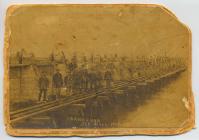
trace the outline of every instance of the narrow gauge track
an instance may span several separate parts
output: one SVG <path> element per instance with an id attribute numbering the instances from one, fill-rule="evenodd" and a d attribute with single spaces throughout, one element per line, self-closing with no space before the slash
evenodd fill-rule
<path id="1" fill-rule="evenodd" d="M 72 99 L 76 98 L 83 97 L 83 95 L 89 95 L 90 93 L 89 94 L 82 92 L 83 93 L 76 94 L 69 96 L 64 97 L 63 99 L 51 101 L 50 102 L 42 103 L 35 105 L 31 107 L 29 107 L 15 111 L 14 111 L 9 114 L 12 116 L 20 114 L 24 112 L 32 112 L 33 109 L 39 109 L 37 108 L 41 107 L 53 104 L 53 105 L 57 103 L 63 102 L 69 99 L 71 100 Z M 126 82 L 121 81 L 117 81 L 114 85 L 113 87 L 117 87 L 122 85 Z M 100 93 L 105 91 L 101 91 L 106 89 L 103 89 L 99 91 L 94 94 Z"/>
<path id="2" fill-rule="evenodd" d="M 108 91 L 105 89 L 101 89 L 101 90 L 94 93 L 84 93 L 76 94 L 69 96 L 66 97 L 62 99 L 49 102 L 40 104 L 15 111 L 11 112 L 10 115 L 10 121 L 11 123 L 15 122 L 31 117 L 45 112 L 52 111 L 57 109 L 71 104 L 77 102 L 85 100 L 103 94 L 104 94 Z M 168 73 L 159 73 L 158 75 L 154 75 L 152 76 L 133 78 L 135 79 L 124 81 L 116 81 L 112 87 L 111 92 L 122 88 L 128 86 L 135 85 L 142 82 L 147 82 L 145 81 L 150 80 L 154 81 L 159 80 L 162 78 L 167 77 L 184 70 L 184 68 L 182 68 L 175 71 Z"/>
<path id="3" fill-rule="evenodd" d="M 43 104 L 36 105 L 32 107 L 27 107 L 27 108 L 16 111 L 10 113 L 10 118 L 11 122 L 15 122 L 20 120 L 23 119 L 39 114 L 43 113 L 47 111 L 51 111 L 55 109 L 60 108 L 60 107 L 68 105 L 72 103 L 80 101 L 97 96 L 98 95 L 103 94 L 107 91 L 105 90 L 101 91 L 100 91 L 93 93 L 88 93 L 90 94 L 85 93 L 77 94 L 65 97 L 64 99 L 54 101 L 45 103 Z M 126 85 L 126 83 L 122 82 L 119 84 L 115 84 L 111 90 L 115 90 L 120 88 Z"/>

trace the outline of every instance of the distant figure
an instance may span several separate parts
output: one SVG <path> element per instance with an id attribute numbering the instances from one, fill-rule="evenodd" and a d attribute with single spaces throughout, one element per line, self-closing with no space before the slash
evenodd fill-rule
<path id="1" fill-rule="evenodd" d="M 89 80 L 88 73 L 88 69 L 84 69 L 83 72 L 83 87 L 84 91 L 87 91 L 88 89 L 88 84 Z"/>
<path id="2" fill-rule="evenodd" d="M 90 90 L 92 90 L 96 91 L 97 89 L 97 76 L 95 71 L 93 70 L 91 71 L 90 71 L 88 75 L 89 79 Z"/>
<path id="3" fill-rule="evenodd" d="M 75 69 L 72 74 L 72 87 L 73 91 L 76 91 L 74 92 L 79 93 L 81 89 L 80 85 L 81 81 L 80 74 L 78 69 Z"/>
<path id="4" fill-rule="evenodd" d="M 55 90 L 56 99 L 59 99 L 60 98 L 61 88 L 63 84 L 62 74 L 59 72 L 59 69 L 56 69 L 56 72 L 53 76 L 53 86 Z"/>
<path id="5" fill-rule="evenodd" d="M 102 84 L 103 76 L 101 71 L 97 71 L 96 77 L 97 79 L 96 78 L 97 83 L 97 87 L 98 89 L 102 87 Z"/>
<path id="6" fill-rule="evenodd" d="M 43 101 L 47 101 L 46 97 L 47 95 L 47 90 L 49 86 L 49 81 L 47 77 L 46 76 L 45 72 L 42 72 L 41 77 L 39 79 L 39 87 L 40 93 L 39 94 L 38 101 L 41 101 L 42 93 L 43 95 Z"/>
<path id="7" fill-rule="evenodd" d="M 111 71 L 107 70 L 104 75 L 104 79 L 106 83 L 106 87 L 107 89 L 111 88 L 111 84 L 112 80 L 113 80 Z"/>
<path id="8" fill-rule="evenodd" d="M 73 74 L 69 73 L 64 77 L 64 82 L 66 89 L 67 87 L 66 93 L 68 91 L 71 95 L 73 91 L 72 90 L 72 81 L 73 83 L 72 79 L 72 75 Z"/>

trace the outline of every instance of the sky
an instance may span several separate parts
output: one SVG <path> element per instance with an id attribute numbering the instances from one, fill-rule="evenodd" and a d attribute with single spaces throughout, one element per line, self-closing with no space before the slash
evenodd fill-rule
<path id="1" fill-rule="evenodd" d="M 83 6 L 76 5 L 68 6 L 51 6 L 20 6 L 15 8 L 9 15 L 9 24 L 11 33 L 10 40 L 10 50 L 12 54 L 23 48 L 29 52 L 33 52 L 37 57 L 46 57 L 53 52 L 56 53 L 63 50 L 66 55 L 70 55 L 74 53 L 78 53 L 87 55 L 94 54 L 112 54 L 116 53 L 120 55 L 129 55 L 133 56 L 138 55 L 153 55 L 155 54 L 162 55 L 166 53 L 169 56 L 180 56 L 187 57 L 187 53 L 189 44 L 189 33 L 187 28 L 183 24 L 179 22 L 173 14 L 162 8 L 155 6 L 149 6 L 146 8 L 140 5 L 128 6 L 123 6 L 119 5 L 114 7 L 108 6 L 92 6 L 87 5 Z"/>

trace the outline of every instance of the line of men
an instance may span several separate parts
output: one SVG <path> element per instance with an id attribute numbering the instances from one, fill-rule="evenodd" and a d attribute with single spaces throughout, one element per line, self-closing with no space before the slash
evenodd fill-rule
<path id="1" fill-rule="evenodd" d="M 61 95 L 61 90 L 64 86 L 66 88 L 67 92 L 72 93 L 76 93 L 86 91 L 96 91 L 99 89 L 104 87 L 103 84 L 104 81 L 105 83 L 105 88 L 110 90 L 113 79 L 111 71 L 107 70 L 103 75 L 101 72 L 89 71 L 85 69 L 81 69 L 79 70 L 77 69 L 72 72 L 67 73 L 67 75 L 63 78 L 62 74 L 60 73 L 59 69 L 56 69 L 56 73 L 54 74 L 52 78 L 53 90 L 56 99 L 60 99 Z M 39 88 L 39 92 L 38 101 L 41 101 L 43 95 L 43 101 L 47 101 L 47 91 L 49 87 L 49 80 L 47 77 L 45 72 L 42 72 L 42 73 L 39 79 L 38 84 Z"/>
<path id="2" fill-rule="evenodd" d="M 86 69 L 78 69 L 71 73 L 67 73 L 69 74 L 65 76 L 64 81 L 65 84 L 70 91 L 74 90 L 79 91 L 85 91 L 92 90 L 96 91 L 101 88 L 103 87 L 103 79 L 106 83 L 105 86 L 106 88 L 110 88 L 111 87 L 111 83 L 113 80 L 112 74 L 108 69 L 104 74 L 99 71 L 93 71 L 95 70 L 89 71 Z"/>
<path id="3" fill-rule="evenodd" d="M 76 60 L 70 61 L 72 62 L 68 64 L 69 71 L 63 79 L 62 75 L 57 68 L 56 72 L 52 78 L 53 90 L 54 88 L 53 92 L 56 96 L 56 100 L 60 98 L 61 88 L 65 87 L 69 93 L 76 93 L 81 92 L 96 91 L 101 88 L 104 88 L 104 84 L 107 89 L 111 88 L 111 84 L 113 81 L 113 73 L 112 69 L 116 69 L 119 68 L 120 78 L 124 78 L 125 76 L 121 73 L 127 73 L 127 71 L 123 72 L 127 68 L 129 72 L 129 75 L 133 75 L 138 72 L 144 74 L 142 75 L 147 75 L 150 73 L 156 73 L 156 72 L 161 70 L 166 71 L 172 71 L 170 70 L 177 68 L 175 67 L 183 66 L 183 64 L 179 62 L 180 60 L 181 59 L 171 58 L 158 57 L 156 58 L 152 58 L 148 59 L 138 58 L 136 64 L 123 60 L 120 64 L 115 66 L 117 68 L 113 68 L 114 65 L 108 65 L 109 67 L 102 68 L 107 65 L 105 64 L 101 64 L 100 68 L 93 68 L 89 69 L 89 70 L 83 67 L 78 67 L 77 64 Z M 43 100 L 47 100 L 46 96 L 47 92 L 47 90 L 49 87 L 49 81 L 45 73 L 44 71 L 39 79 L 39 87 L 40 91 L 39 96 L 39 100 L 40 102 L 42 96 L 44 96 Z M 104 71 L 106 72 L 101 72 L 100 70 Z M 99 63 L 98 66 L 100 65 Z"/>

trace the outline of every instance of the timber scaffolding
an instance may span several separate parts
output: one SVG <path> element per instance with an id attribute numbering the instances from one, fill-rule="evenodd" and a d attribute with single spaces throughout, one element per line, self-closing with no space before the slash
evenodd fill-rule
<path id="1" fill-rule="evenodd" d="M 10 112 L 10 123 L 13 124 L 29 119 L 33 118 L 36 116 L 56 111 L 62 109 L 69 109 L 73 111 L 73 115 L 67 116 L 68 117 L 76 118 L 80 117 L 85 118 L 85 117 L 92 118 L 97 118 L 100 112 L 102 112 L 108 108 L 108 106 L 113 106 L 116 104 L 123 105 L 135 103 L 139 104 L 143 101 L 151 96 L 158 90 L 163 87 L 178 76 L 181 72 L 185 71 L 185 68 L 179 68 L 173 71 L 165 73 L 166 72 L 161 72 L 154 75 L 150 75 L 143 77 L 139 77 L 126 81 L 115 81 L 113 84 L 111 89 L 102 89 L 99 91 L 91 93 L 80 93 L 67 96 L 59 100 L 52 101 L 38 104 L 33 106 L 22 109 L 16 111 Z M 91 104 L 88 104 L 87 101 L 92 102 Z M 80 109 L 76 107 L 80 105 Z M 81 119 L 78 120 L 81 122 Z M 65 114 L 60 114 L 63 115 Z"/>

